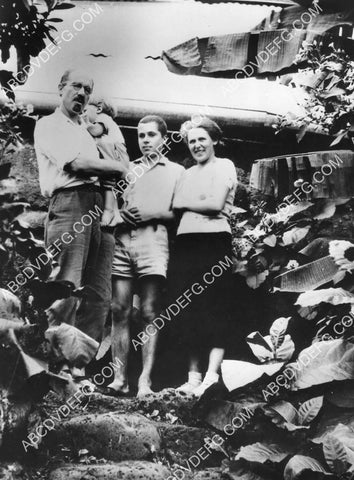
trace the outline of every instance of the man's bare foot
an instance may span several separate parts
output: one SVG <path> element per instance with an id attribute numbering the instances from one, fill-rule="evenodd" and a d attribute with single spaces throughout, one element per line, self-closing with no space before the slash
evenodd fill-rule
<path id="1" fill-rule="evenodd" d="M 115 380 L 110 384 L 106 387 L 117 393 L 117 395 L 122 394 L 124 395 L 129 394 L 129 386 L 126 382 L 122 381 Z"/>
<path id="2" fill-rule="evenodd" d="M 107 226 L 110 224 L 114 217 L 114 213 L 113 210 L 111 210 L 105 209 L 103 212 L 100 224 L 102 225 L 100 226 Z"/>

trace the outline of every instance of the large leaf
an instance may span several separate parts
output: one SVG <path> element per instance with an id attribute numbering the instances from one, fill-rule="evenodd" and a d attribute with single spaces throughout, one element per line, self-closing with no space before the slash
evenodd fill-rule
<path id="1" fill-rule="evenodd" d="M 300 241 L 304 238 L 305 238 L 309 231 L 311 227 L 312 226 L 307 226 L 305 227 L 295 227 L 290 230 L 285 232 L 283 235 L 282 240 L 284 245 L 286 246 L 298 243 Z"/>
<path id="2" fill-rule="evenodd" d="M 339 424 L 333 431 L 333 432 L 325 437 L 323 444 L 323 450 L 326 461 L 332 472 L 340 475 L 348 470 L 349 466 L 354 465 L 354 433 L 352 429 L 345 425 Z"/>
<path id="3" fill-rule="evenodd" d="M 334 260 L 337 265 L 341 270 L 350 271 L 354 269 L 354 244 L 348 241 L 342 240 L 337 240 L 329 242 L 329 254 Z"/>
<path id="4" fill-rule="evenodd" d="M 262 443 L 257 442 L 257 443 L 245 446 L 241 448 L 235 459 L 237 460 L 244 459 L 250 462 L 264 463 L 267 461 L 278 463 L 285 459 L 290 453 L 282 449 L 279 445 Z"/>
<path id="5" fill-rule="evenodd" d="M 296 455 L 290 459 L 285 468 L 284 473 L 284 480 L 296 480 L 302 472 L 306 471 L 322 472 L 326 473 L 325 468 L 316 460 L 310 457 L 305 456 L 301 455 Z M 310 472 L 308 472 L 307 478 L 310 480 L 311 476 Z"/>
<path id="6" fill-rule="evenodd" d="M 263 409 L 267 416 L 271 417 L 273 423 L 274 423 L 279 427 L 289 431 L 302 430 L 309 428 L 310 422 L 318 415 L 323 403 L 323 397 L 316 397 L 303 403 L 298 410 L 289 402 L 281 401 L 271 406 L 264 406 Z"/>
<path id="7" fill-rule="evenodd" d="M 75 7 L 75 5 L 71 3 L 65 2 L 64 2 L 56 5 L 53 9 L 57 10 L 64 9 L 70 9 Z"/>
<path id="8" fill-rule="evenodd" d="M 250 471 L 245 461 L 236 461 L 238 462 L 232 461 L 229 466 L 229 469 L 228 469 L 222 473 L 225 475 L 225 479 L 230 480 L 265 480 L 266 477 L 261 476 L 257 473 Z"/>
<path id="9" fill-rule="evenodd" d="M 259 273 L 253 274 L 248 274 L 246 277 L 246 282 L 249 287 L 253 289 L 257 289 L 266 279 L 269 274 L 269 270 L 265 270 L 265 271 Z"/>
<path id="10" fill-rule="evenodd" d="M 300 295 L 294 305 L 299 305 L 302 307 L 308 307 L 315 306 L 321 303 L 328 303 L 334 305 L 350 304 L 354 304 L 354 294 L 350 293 L 342 288 L 330 288 L 313 291 L 305 292 Z"/>
<path id="11" fill-rule="evenodd" d="M 305 211 L 311 207 L 313 203 L 307 201 L 303 201 L 297 203 L 293 205 L 288 205 L 279 209 L 276 214 L 270 215 L 270 219 L 275 223 L 286 223 L 290 219 L 299 213 Z"/>
<path id="12" fill-rule="evenodd" d="M 347 455 L 343 443 L 335 437 L 328 435 L 323 446 L 323 449 L 327 464 L 330 466 L 331 471 L 339 475 L 343 474 L 347 471 L 349 467 L 349 463 L 347 460 Z"/>
<path id="13" fill-rule="evenodd" d="M 263 347 L 261 348 L 267 351 L 272 353 L 273 349 L 272 345 L 268 343 L 265 339 L 260 333 L 259 331 L 258 331 L 250 333 L 247 337 L 246 340 L 250 345 L 255 345 L 258 347 Z"/>
<path id="14" fill-rule="evenodd" d="M 287 330 L 288 324 L 291 317 L 283 317 L 276 319 L 273 323 L 270 329 L 270 333 L 271 341 L 275 349 L 278 349 L 283 343 L 285 339 L 285 335 Z"/>
<path id="15" fill-rule="evenodd" d="M 72 365 L 76 367 L 81 368 L 88 364 L 92 360 L 96 353 L 99 345 L 95 340 L 73 326 L 65 323 L 60 324 L 62 325 L 49 327 L 45 333 L 46 339 L 48 340 L 53 358 L 59 361 L 67 361 Z"/>
<path id="16" fill-rule="evenodd" d="M 235 402 L 223 400 L 209 401 L 207 406 L 209 410 L 203 414 L 203 419 L 210 425 L 216 429 L 225 433 L 225 427 L 238 419 L 239 424 L 235 424 L 240 428 L 246 427 L 253 417 L 256 410 L 264 405 L 264 399 L 261 392 L 257 390 L 254 394 L 248 393 L 247 396 L 241 394 Z M 238 430 L 236 427 L 235 432 Z"/>
<path id="17" fill-rule="evenodd" d="M 292 390 L 302 389 L 321 384 L 338 380 L 354 379 L 354 346 L 352 343 L 338 339 L 329 341 L 317 342 L 305 349 L 300 353 L 296 363 L 290 363 L 288 367 L 292 369 L 294 373 L 294 382 L 292 386 Z"/>
<path id="18" fill-rule="evenodd" d="M 302 292 L 311 291 L 333 280 L 338 272 L 339 268 L 331 256 L 328 256 L 321 258 L 284 273 L 274 278 L 274 290 L 277 290 L 291 292 Z"/>
<path id="19" fill-rule="evenodd" d="M 273 360 L 277 360 L 284 361 L 289 360 L 292 356 L 295 350 L 295 346 L 290 336 L 291 335 L 286 334 L 280 344 L 277 348 L 273 345 L 274 338 L 278 338 L 273 335 L 273 342 L 270 334 L 264 337 L 258 332 L 253 332 L 247 336 L 246 340 L 252 350 L 253 354 L 262 362 Z"/>
<path id="20" fill-rule="evenodd" d="M 310 424 L 313 419 L 317 416 L 322 407 L 323 403 L 323 395 L 318 397 L 312 398 L 305 402 L 301 404 L 298 410 L 298 421 L 300 425 L 306 425 Z"/>
<path id="21" fill-rule="evenodd" d="M 282 363 L 274 363 L 266 365 L 257 365 L 252 363 L 234 360 L 224 360 L 221 365 L 221 369 L 223 381 L 227 389 L 230 391 L 234 390 L 250 383 L 258 379 L 265 374 L 271 376 L 281 369 L 284 364 Z"/>
<path id="22" fill-rule="evenodd" d="M 330 199 L 324 199 L 318 207 L 317 205 L 316 213 L 313 218 L 317 220 L 321 220 L 325 219 L 330 218 L 335 214 L 336 208 L 336 204 L 334 200 Z"/>
<path id="23" fill-rule="evenodd" d="M 295 407 L 290 403 L 285 401 L 281 401 L 271 406 L 267 406 L 263 407 L 265 414 L 272 419 L 273 423 L 277 424 L 279 426 L 284 426 L 285 423 L 290 423 L 295 425 L 297 422 L 298 413 Z"/>

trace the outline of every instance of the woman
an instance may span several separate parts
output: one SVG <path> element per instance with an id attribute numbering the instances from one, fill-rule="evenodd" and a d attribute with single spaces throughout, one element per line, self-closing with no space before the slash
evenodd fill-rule
<path id="1" fill-rule="evenodd" d="M 222 133 L 216 122 L 204 117 L 198 124 L 187 122 L 181 126 L 181 132 L 193 157 L 197 164 L 184 172 L 177 187 L 173 203 L 173 209 L 180 212 L 181 220 L 178 229 L 171 274 L 175 286 L 174 291 L 177 296 L 188 290 L 193 294 L 188 306 L 182 310 L 180 327 L 184 330 L 182 337 L 189 351 L 189 366 L 188 381 L 177 390 L 201 396 L 207 388 L 220 379 L 218 374 L 230 333 L 231 272 L 231 230 L 228 222 L 235 195 L 237 180 L 235 165 L 228 159 L 216 157 L 214 149 L 221 138 Z M 208 354 L 208 366 L 203 382 L 201 370 L 203 357 Z"/>

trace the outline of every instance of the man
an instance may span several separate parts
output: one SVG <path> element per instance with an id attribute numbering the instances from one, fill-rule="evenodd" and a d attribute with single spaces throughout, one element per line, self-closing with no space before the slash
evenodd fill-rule
<path id="1" fill-rule="evenodd" d="M 47 248 L 57 247 L 55 253 L 60 269 L 55 279 L 70 281 L 77 287 L 88 285 L 95 291 L 78 306 L 78 300 L 72 297 L 64 300 L 57 300 L 48 310 L 49 325 L 59 324 L 64 321 L 75 326 L 96 340 L 100 342 L 105 320 L 109 310 L 111 298 L 111 268 L 114 250 L 114 238 L 112 233 L 100 228 L 100 214 L 103 210 L 103 196 L 96 177 L 121 174 L 126 171 L 122 164 L 113 160 L 101 160 L 94 140 L 88 132 L 80 117 L 88 101 L 93 89 L 93 80 L 83 72 L 68 69 L 63 75 L 59 84 L 60 105 L 54 113 L 39 120 L 34 131 L 35 147 L 39 170 L 40 187 L 43 195 L 50 197 L 49 209 L 45 227 L 45 242 Z"/>
<path id="2" fill-rule="evenodd" d="M 162 154 L 167 148 L 167 126 L 163 119 L 157 116 L 149 115 L 140 120 L 138 127 L 138 143 L 143 156 L 134 162 L 130 171 L 126 176 L 126 187 L 123 193 L 124 204 L 121 213 L 125 223 L 117 227 L 116 244 L 112 273 L 113 278 L 112 325 L 112 356 L 121 360 L 123 365 L 116 371 L 114 380 L 109 386 L 112 394 L 127 394 L 129 390 L 127 375 L 127 362 L 130 344 L 129 321 L 132 310 L 134 289 L 133 285 L 137 284 L 140 298 L 140 310 L 145 330 L 151 325 L 155 334 L 157 330 L 152 322 L 159 315 L 161 308 L 161 291 L 166 274 L 169 254 L 167 225 L 173 221 L 172 200 L 176 184 L 185 168 L 170 161 Z M 142 343 L 142 359 L 143 367 L 138 384 L 138 397 L 151 393 L 151 374 L 155 357 L 157 334 L 145 335 Z"/>

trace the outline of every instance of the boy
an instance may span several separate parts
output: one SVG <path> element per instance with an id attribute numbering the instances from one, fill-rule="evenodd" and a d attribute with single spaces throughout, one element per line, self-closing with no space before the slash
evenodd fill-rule
<path id="1" fill-rule="evenodd" d="M 128 176 L 125 190 L 122 195 L 124 203 L 120 213 L 125 222 L 117 227 L 115 253 L 112 272 L 112 286 L 113 290 L 112 309 L 112 357 L 120 359 L 123 365 L 116 371 L 114 380 L 109 386 L 112 394 L 127 394 L 129 390 L 127 375 L 127 362 L 130 344 L 129 323 L 133 305 L 134 285 L 137 281 L 140 299 L 140 311 L 146 330 L 153 325 L 153 321 L 160 314 L 161 304 L 162 282 L 165 280 L 169 255 L 167 225 L 175 219 L 171 208 L 172 200 L 176 185 L 184 169 L 183 167 L 170 161 L 163 154 L 166 150 L 167 126 L 162 118 L 154 115 L 149 115 L 140 120 L 138 127 L 138 143 L 143 156 L 134 162 Z M 142 347 L 142 359 L 143 367 L 138 384 L 138 397 L 151 393 L 151 374 L 155 358 L 157 335 L 145 335 L 145 342 L 138 342 Z"/>
<path id="2" fill-rule="evenodd" d="M 96 101 L 91 101 L 85 110 L 84 119 L 86 122 L 88 131 L 95 140 L 102 159 L 110 159 L 120 161 L 127 169 L 129 166 L 129 158 L 126 149 L 124 138 L 118 126 L 114 121 L 114 110 L 112 106 L 108 104 L 106 100 L 100 99 Z M 119 212 L 117 200 L 110 186 L 103 181 L 102 185 L 104 188 L 104 209 L 101 220 L 101 226 L 108 226 L 113 227 L 123 222 Z"/>

